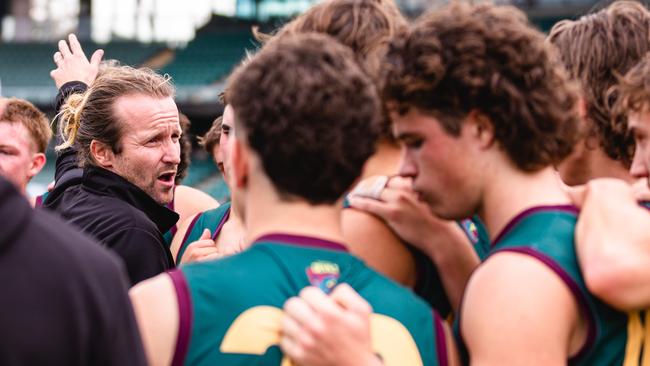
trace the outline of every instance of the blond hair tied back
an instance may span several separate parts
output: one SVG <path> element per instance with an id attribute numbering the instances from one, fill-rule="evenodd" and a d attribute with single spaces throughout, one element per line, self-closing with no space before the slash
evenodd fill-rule
<path id="1" fill-rule="evenodd" d="M 90 89 L 81 94 L 73 94 L 68 97 L 55 119 L 58 119 L 58 127 L 59 133 L 63 142 L 55 148 L 56 151 L 60 151 L 71 147 L 74 145 L 77 134 L 81 124 L 81 118 L 84 106 L 86 103 L 90 94 Z"/>

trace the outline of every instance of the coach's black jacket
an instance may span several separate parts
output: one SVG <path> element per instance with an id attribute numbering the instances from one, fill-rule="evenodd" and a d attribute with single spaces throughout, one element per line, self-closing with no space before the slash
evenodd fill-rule
<path id="1" fill-rule="evenodd" d="M 178 215 L 155 201 L 146 193 L 120 176 L 107 170 L 97 167 L 89 166 L 84 169 L 81 184 L 68 187 L 64 192 L 53 190 L 43 206 L 59 213 L 64 219 L 92 236 L 111 249 L 123 259 L 130 279 L 133 284 L 161 273 L 173 267 L 174 263 L 168 247 L 161 233 L 169 230 L 178 220 Z"/>
<path id="2" fill-rule="evenodd" d="M 69 149 L 57 156 L 55 177 L 57 181 L 54 189 L 44 202 L 43 207 L 55 211 L 67 221 L 89 234 L 119 255 L 125 263 L 132 285 L 174 267 L 174 263 L 171 254 L 162 234 L 167 231 L 178 221 L 179 217 L 176 213 L 159 204 L 146 193 L 120 176 L 105 169 L 93 166 L 88 166 L 82 170 L 77 168 L 75 152 Z M 69 83 L 61 87 L 60 95 L 69 94 L 66 85 L 80 85 Z"/>
<path id="3" fill-rule="evenodd" d="M 123 266 L 117 257 L 100 247 L 88 237 L 80 233 L 50 213 L 32 210 L 27 201 L 10 183 L 0 177 L 0 219 L 3 225 L 0 231 L 0 276 L 3 280 L 0 319 L 0 365 L 7 366 L 21 365 L 110 366 L 145 366 L 146 362 L 136 322 L 127 293 L 128 286 Z"/>

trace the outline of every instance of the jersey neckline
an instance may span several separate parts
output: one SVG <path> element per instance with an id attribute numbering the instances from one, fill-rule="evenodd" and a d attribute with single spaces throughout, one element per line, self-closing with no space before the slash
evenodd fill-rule
<path id="1" fill-rule="evenodd" d="M 253 245 L 264 242 L 280 242 L 284 244 L 330 250 L 348 252 L 348 250 L 346 246 L 338 242 L 331 241 L 326 239 L 318 238 L 311 236 L 282 233 L 273 233 L 269 234 L 266 234 L 256 239 L 253 243 Z"/>
<path id="2" fill-rule="evenodd" d="M 558 211 L 567 213 L 571 213 L 576 215 L 579 213 L 579 209 L 575 206 L 570 204 L 563 205 L 544 205 L 534 206 L 526 209 L 522 211 L 512 218 L 500 232 L 495 238 L 492 242 L 491 247 L 494 248 L 497 244 L 501 240 L 518 224 L 525 218 L 529 216 L 539 212 L 550 211 Z"/>

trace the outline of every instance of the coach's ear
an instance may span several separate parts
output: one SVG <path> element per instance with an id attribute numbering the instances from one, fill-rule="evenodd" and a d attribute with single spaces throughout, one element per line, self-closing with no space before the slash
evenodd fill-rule
<path id="1" fill-rule="evenodd" d="M 469 128 L 470 135 L 479 142 L 479 144 L 482 149 L 486 149 L 491 147 L 494 141 L 494 127 L 488 116 L 477 110 L 471 110 L 464 122 L 463 127 Z"/>
<path id="2" fill-rule="evenodd" d="M 114 163 L 115 154 L 111 148 L 104 143 L 97 140 L 92 140 L 90 146 L 90 153 L 91 157 L 98 166 L 107 169 L 112 167 Z"/>
<path id="3" fill-rule="evenodd" d="M 246 188 L 248 182 L 249 166 L 249 152 L 244 144 L 238 138 L 234 138 L 228 142 L 228 147 L 230 150 L 228 157 L 230 159 L 230 163 L 232 174 L 231 180 L 235 188 L 241 189 Z"/>

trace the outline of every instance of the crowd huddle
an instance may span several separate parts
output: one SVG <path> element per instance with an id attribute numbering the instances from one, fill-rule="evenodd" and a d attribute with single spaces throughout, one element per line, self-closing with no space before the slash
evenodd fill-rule
<path id="1" fill-rule="evenodd" d="M 189 121 L 177 108 L 173 80 L 149 69 L 124 66 L 97 50 L 88 58 L 75 34 L 59 42 L 51 76 L 58 90 L 52 122 L 27 100 L 0 98 L 0 275 L 4 278 L 0 320 L 0 365 L 9 365 L 545 365 L 650 365 L 650 187 L 650 11 L 636 1 L 619 1 L 575 20 L 560 21 L 546 35 L 535 28 L 521 11 L 512 6 L 453 2 L 407 20 L 391 0 L 324 0 L 270 34 L 252 30 L 262 46 L 234 69 L 220 98 L 225 110 L 198 142 L 212 157 L 230 191 L 230 201 L 220 204 L 206 193 L 182 184 L 190 159 Z M 27 197 L 26 184 L 45 166 L 45 151 L 52 138 L 56 147 L 55 181 L 40 197 Z"/>

